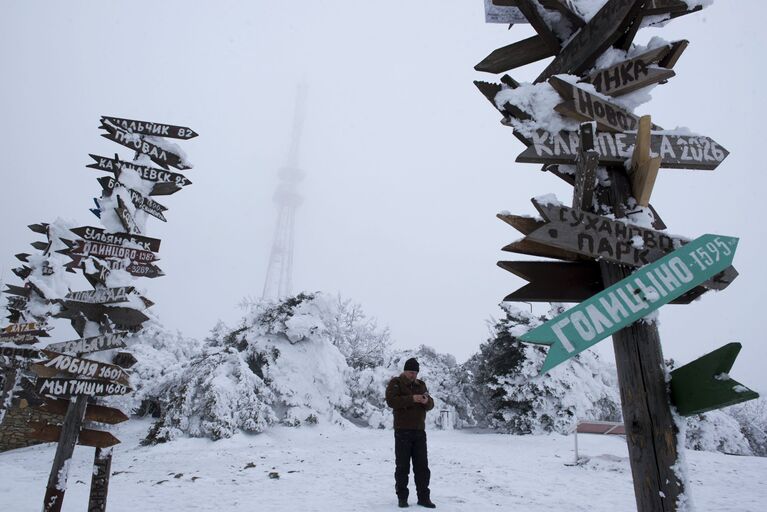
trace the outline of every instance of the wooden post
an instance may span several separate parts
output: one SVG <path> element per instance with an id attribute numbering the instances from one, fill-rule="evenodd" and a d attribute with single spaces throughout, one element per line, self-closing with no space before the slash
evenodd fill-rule
<path id="1" fill-rule="evenodd" d="M 94 460 L 93 474 L 91 483 L 88 509 L 88 512 L 105 512 L 107 500 L 109 481 L 111 473 L 112 451 L 112 447 L 108 448 L 96 448 Z"/>
<path id="2" fill-rule="evenodd" d="M 621 403 L 638 512 L 669 512 L 677 510 L 677 500 L 684 491 L 684 483 L 674 471 L 673 466 L 678 462 L 677 443 L 677 429 L 670 411 L 669 398 L 666 388 L 663 356 L 657 326 L 653 323 L 639 321 L 613 335 L 613 341 L 621 398 Z M 604 191 L 602 202 L 612 206 L 616 218 L 625 217 L 625 210 L 631 187 L 628 176 L 622 167 L 607 168 L 612 186 Z M 629 276 L 631 271 L 628 267 L 599 261 L 604 286 L 608 287 Z"/>
<path id="3" fill-rule="evenodd" d="M 87 404 L 87 396 L 78 396 L 70 402 L 61 429 L 61 433 L 48 482 L 43 507 L 43 512 L 60 512 L 66 489 L 69 465 L 78 438 Z"/>
<path id="4" fill-rule="evenodd" d="M 19 375 L 19 373 L 16 369 L 12 368 L 4 372 L 4 376 L 3 387 L 0 391 L 0 424 L 1 424 L 8 409 L 10 409 L 11 405 L 13 390 L 16 386 Z"/>

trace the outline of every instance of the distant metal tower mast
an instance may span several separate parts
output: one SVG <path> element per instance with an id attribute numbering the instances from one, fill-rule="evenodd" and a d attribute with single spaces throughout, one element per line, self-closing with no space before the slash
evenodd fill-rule
<path id="1" fill-rule="evenodd" d="M 304 178 L 304 172 L 299 169 L 299 157 L 300 141 L 303 123 L 306 94 L 306 85 L 298 85 L 294 115 L 293 132 L 288 153 L 287 164 L 279 170 L 279 181 L 273 198 L 278 210 L 278 214 L 273 243 L 263 290 L 262 299 L 276 299 L 288 296 L 292 293 L 292 275 L 294 244 L 294 230 L 295 212 L 304 199 L 297 191 L 299 182 Z"/>

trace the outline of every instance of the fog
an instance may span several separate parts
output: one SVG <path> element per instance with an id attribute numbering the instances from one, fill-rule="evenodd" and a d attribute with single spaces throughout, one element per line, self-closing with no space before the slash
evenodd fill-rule
<path id="1" fill-rule="evenodd" d="M 14 284 L 15 255 L 37 238 L 25 225 L 61 217 L 83 225 L 99 225 L 89 210 L 100 191 L 88 154 L 131 156 L 129 151 L 99 136 L 99 116 L 110 115 L 190 126 L 201 136 L 180 143 L 195 168 L 184 172 L 194 183 L 174 195 L 154 198 L 167 207 L 167 224 L 150 218 L 146 234 L 163 239 L 159 264 L 167 276 L 139 282 L 163 324 L 190 336 L 203 337 L 218 321 L 237 322 L 242 298 L 261 296 L 277 212 L 272 200 L 279 170 L 288 161 L 296 85 L 307 84 L 306 109 L 298 161 L 306 176 L 299 186 L 304 199 L 296 217 L 293 289 L 339 293 L 362 304 L 367 313 L 390 327 L 397 348 L 426 344 L 465 360 L 488 338 L 487 319 L 500 316 L 500 299 L 525 283 L 496 266 L 496 261 L 515 257 L 499 250 L 520 235 L 495 217 L 499 210 L 534 215 L 529 198 L 552 192 L 568 203 L 573 188 L 535 166 L 513 163 L 523 148 L 471 81 L 497 79 L 472 67 L 494 49 L 531 35 L 529 26 L 485 25 L 482 1 L 431 0 L 380 2 L 341 1 L 305 2 L 222 1 L 40 2 L 6 0 L 0 4 L 0 144 L 0 278 Z M 651 201 L 673 233 L 690 237 L 711 233 L 742 237 L 734 265 L 742 275 L 727 289 L 686 306 L 666 306 L 659 317 L 664 354 L 682 364 L 726 343 L 739 340 L 745 347 L 731 375 L 750 387 L 767 389 L 767 378 L 759 366 L 767 357 L 761 320 L 765 278 L 760 200 L 766 187 L 760 129 L 765 110 L 762 94 L 765 2 L 719 2 L 705 11 L 672 21 L 666 28 L 641 30 L 637 41 L 689 39 L 691 44 L 675 68 L 678 76 L 653 91 L 653 101 L 637 109 L 668 129 L 681 125 L 715 139 L 732 153 L 716 171 L 661 170 Z M 510 72 L 520 82 L 534 79 L 543 62 Z M 58 322 L 56 339 L 77 337 L 65 323 Z M 611 358 L 611 343 L 606 339 L 596 349 Z"/>

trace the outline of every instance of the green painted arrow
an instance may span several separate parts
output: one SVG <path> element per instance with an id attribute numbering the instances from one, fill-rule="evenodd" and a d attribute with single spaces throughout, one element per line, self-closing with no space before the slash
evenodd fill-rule
<path id="1" fill-rule="evenodd" d="M 671 399 L 680 415 L 687 416 L 702 413 L 758 398 L 759 394 L 730 378 L 728 374 L 741 348 L 741 343 L 729 343 L 712 352 L 701 357 L 671 372 Z"/>
<path id="2" fill-rule="evenodd" d="M 650 264 L 643 266 L 631 275 L 571 309 L 522 336 L 520 341 L 551 345 L 541 373 L 545 372 L 645 316 L 707 280 L 731 265 L 738 242 L 738 238 L 706 234 Z"/>

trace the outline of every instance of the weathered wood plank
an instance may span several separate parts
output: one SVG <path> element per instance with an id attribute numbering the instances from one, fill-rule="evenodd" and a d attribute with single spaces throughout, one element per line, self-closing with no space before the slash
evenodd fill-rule
<path id="1" fill-rule="evenodd" d="M 552 48 L 539 34 L 497 49 L 492 52 L 473 68 L 478 71 L 498 74 L 556 55 L 557 49 Z"/>
<path id="2" fill-rule="evenodd" d="M 121 442 L 109 432 L 89 429 L 80 429 L 77 438 L 77 444 L 83 446 L 108 448 Z M 63 432 L 62 427 L 38 422 L 29 422 L 28 424 L 32 431 L 27 435 L 31 438 L 46 442 L 55 442 L 63 436 Z"/>
<path id="3" fill-rule="evenodd" d="M 105 512 L 106 508 L 110 476 L 111 476 L 112 448 L 96 448 L 89 497 L 88 512 Z"/>
<path id="4" fill-rule="evenodd" d="M 661 168 L 713 170 L 728 156 L 729 152 L 712 139 L 704 136 L 689 136 L 652 133 L 651 138 L 651 149 L 653 153 L 661 156 Z M 579 136 L 577 131 L 563 131 L 554 133 L 538 130 L 532 134 L 528 148 L 517 157 L 516 161 L 521 163 L 564 164 L 574 164 L 579 152 Z M 599 155 L 599 165 L 623 165 L 632 155 L 633 147 L 636 141 L 636 133 L 627 133 L 597 132 L 595 139 L 595 148 Z"/>
<path id="5" fill-rule="evenodd" d="M 108 424 L 118 424 L 128 420 L 130 418 L 119 409 L 93 404 L 88 404 L 85 414 L 84 420 Z M 47 398 L 34 408 L 49 414 L 60 415 L 65 415 L 70 401 L 65 399 L 53 399 Z"/>
<path id="6" fill-rule="evenodd" d="M 661 163 L 661 157 L 650 157 L 650 132 L 652 124 L 649 116 L 643 116 L 640 120 L 635 147 L 633 152 L 630 173 L 633 194 L 637 202 L 640 206 L 647 207 L 651 196 Z"/>
<path id="7" fill-rule="evenodd" d="M 87 398 L 83 396 L 77 398 L 69 404 L 62 427 L 52 427 L 55 431 L 41 425 L 40 436 L 44 431 L 49 437 L 44 440 L 53 441 L 59 441 L 49 477 L 43 504 L 43 512 L 60 512 L 62 507 L 68 478 L 69 463 L 76 445 L 87 403 Z M 53 439 L 49 438 L 53 432 Z"/>
<path id="8" fill-rule="evenodd" d="M 554 75 L 561 74 L 569 74 L 580 75 L 594 65 L 599 56 L 622 35 L 633 19 L 640 13 L 644 0 L 608 0 L 592 19 L 576 33 L 541 74 L 537 77 L 536 82 L 541 82 Z"/>

